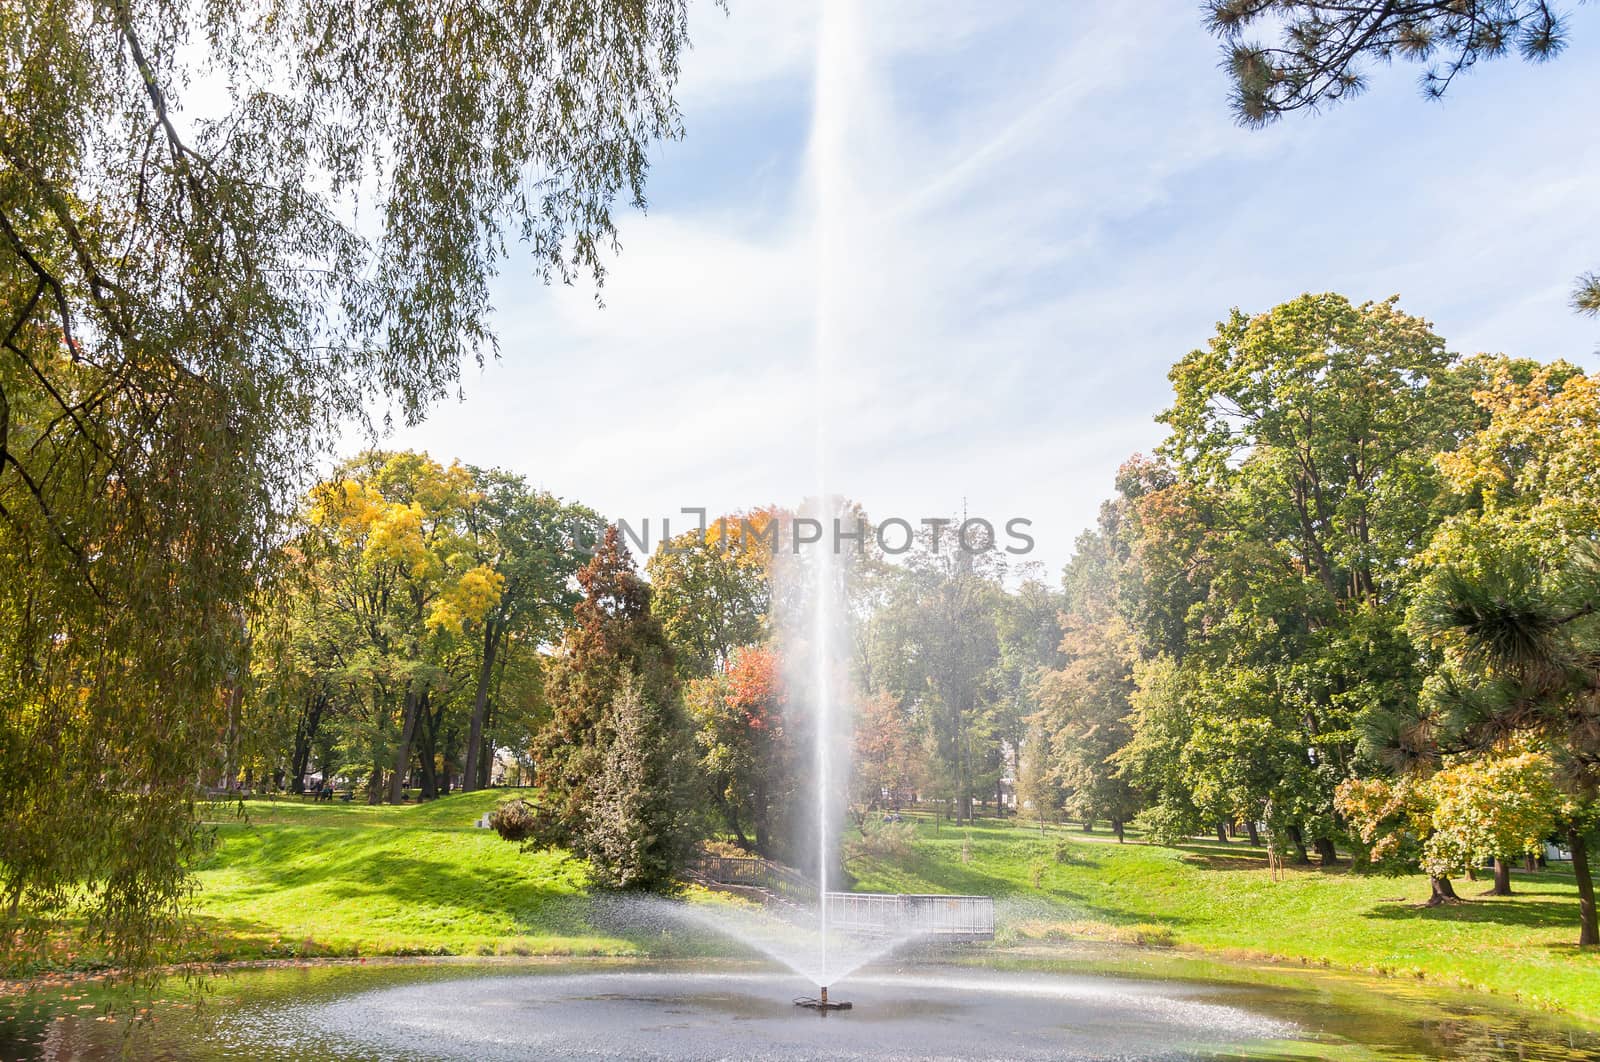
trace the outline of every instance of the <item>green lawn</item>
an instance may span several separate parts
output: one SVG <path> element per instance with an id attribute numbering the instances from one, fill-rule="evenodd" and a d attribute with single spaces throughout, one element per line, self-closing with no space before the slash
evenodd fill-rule
<path id="1" fill-rule="evenodd" d="M 257 800 L 246 801 L 244 822 L 229 808 L 215 810 L 218 846 L 198 866 L 197 906 L 202 937 L 190 948 L 191 957 L 216 960 L 327 955 L 501 954 L 505 955 L 638 954 L 638 943 L 595 932 L 583 918 L 588 905 L 582 866 L 550 853 L 529 854 L 472 824 L 505 795 L 482 791 L 420 805 L 378 806 Z"/>
<path id="2" fill-rule="evenodd" d="M 1273 882 L 1262 848 L 1212 842 L 1173 850 L 1138 844 L 1120 845 L 1066 830 L 983 823 L 970 829 L 940 828 L 923 821 L 907 851 L 860 855 L 850 864 L 860 891 L 957 892 L 995 895 L 999 900 L 1004 942 L 1021 948 L 1058 939 L 1091 939 L 1164 944 L 1238 958 L 1288 960 L 1475 988 L 1600 1021 L 1600 952 L 1579 953 L 1575 884 L 1569 870 L 1513 875 L 1514 897 L 1480 897 L 1491 883 L 1455 882 L 1466 903 L 1431 909 L 1418 906 L 1429 895 L 1426 878 L 1400 878 L 1292 867 Z"/>
<path id="3" fill-rule="evenodd" d="M 1575 885 L 1565 870 L 1514 876 L 1515 897 L 1483 898 L 1488 883 L 1457 882 L 1466 904 L 1430 910 L 1417 905 L 1429 892 L 1423 877 L 1397 878 L 1293 867 L 1273 882 L 1262 849 L 1212 843 L 1171 850 L 1063 830 L 987 822 L 960 830 L 923 821 L 900 850 L 854 851 L 850 869 L 862 891 L 979 893 L 997 896 L 1002 926 L 1000 946 L 1018 953 L 1048 951 L 1064 941 L 1094 940 L 1162 945 L 1227 958 L 1285 960 L 1478 989 L 1600 1021 L 1600 954 L 1577 952 Z M 662 941 L 598 931 L 589 924 L 583 868 L 554 854 L 528 854 L 471 824 L 504 793 L 458 795 L 425 805 L 395 807 L 250 801 L 247 823 L 225 816 L 218 821 L 218 847 L 198 867 L 198 906 L 203 932 L 188 957 L 219 960 L 336 955 L 635 955 L 661 951 Z"/>

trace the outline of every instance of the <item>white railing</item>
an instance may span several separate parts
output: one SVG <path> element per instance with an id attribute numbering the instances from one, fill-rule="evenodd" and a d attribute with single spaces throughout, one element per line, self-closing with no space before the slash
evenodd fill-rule
<path id="1" fill-rule="evenodd" d="M 877 936 L 916 936 L 949 940 L 970 940 L 993 939 L 995 926 L 993 899 L 987 896 L 925 894 L 887 894 L 828 892 L 829 924 L 841 932 Z"/>
<path id="2" fill-rule="evenodd" d="M 971 895 L 828 892 L 828 922 L 836 931 L 863 936 L 886 937 L 913 936 L 952 941 L 993 939 L 995 928 L 993 897 Z M 711 882 L 760 888 L 795 903 L 813 905 L 816 898 L 816 886 L 793 869 L 762 858 L 702 855 L 692 866 L 696 874 Z"/>

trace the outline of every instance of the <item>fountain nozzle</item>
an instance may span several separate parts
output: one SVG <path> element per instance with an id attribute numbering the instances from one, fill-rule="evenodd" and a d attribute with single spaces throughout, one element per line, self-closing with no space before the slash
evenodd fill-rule
<path id="1" fill-rule="evenodd" d="M 802 997 L 794 1000 L 794 1005 L 816 1010 L 820 1014 L 825 1014 L 830 1011 L 850 1010 L 854 1005 L 848 1001 L 830 1001 L 828 995 L 828 987 L 819 985 L 819 995 L 815 997 Z"/>

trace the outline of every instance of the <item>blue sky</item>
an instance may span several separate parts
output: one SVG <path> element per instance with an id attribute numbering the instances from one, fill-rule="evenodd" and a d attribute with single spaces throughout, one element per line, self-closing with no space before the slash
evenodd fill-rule
<path id="1" fill-rule="evenodd" d="M 589 288 L 549 289 L 512 268 L 495 283 L 501 360 L 463 375 L 463 396 L 387 442 L 518 471 L 545 488 L 635 522 L 702 505 L 716 512 L 799 501 L 815 489 L 814 436 L 820 402 L 831 427 L 830 488 L 860 500 L 873 515 L 915 518 L 957 511 L 1034 521 L 1036 554 L 1054 576 L 1127 456 L 1157 444 L 1169 364 L 1205 341 L 1230 306 L 1258 312 L 1304 291 L 1338 290 L 1358 300 L 1400 294 L 1405 309 L 1429 318 L 1451 348 L 1600 364 L 1600 322 L 1575 316 L 1566 304 L 1575 275 L 1600 266 L 1600 139 L 1590 102 L 1600 97 L 1600 7 L 1576 7 L 1569 50 L 1551 65 L 1493 61 L 1461 79 L 1443 102 L 1422 100 L 1414 66 L 1375 71 L 1368 94 L 1320 115 L 1295 115 L 1262 132 L 1233 126 L 1217 52 L 1193 2 L 1120 5 L 880 1 L 856 9 L 840 178 L 848 188 L 847 228 L 826 269 L 842 322 L 826 387 L 816 384 L 813 322 L 819 289 L 810 136 L 820 4 L 731 2 L 728 12 L 697 2 L 681 93 L 687 136 L 655 151 L 647 214 L 627 212 L 600 308 Z"/>

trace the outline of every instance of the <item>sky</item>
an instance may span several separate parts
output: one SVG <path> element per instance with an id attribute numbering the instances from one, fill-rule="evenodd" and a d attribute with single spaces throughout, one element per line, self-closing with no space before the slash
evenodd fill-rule
<path id="1" fill-rule="evenodd" d="M 1375 70 L 1368 94 L 1317 115 L 1296 114 L 1263 131 L 1237 128 L 1227 108 L 1227 83 L 1194 1 L 1117 5 L 879 1 L 846 9 L 818 90 L 819 3 L 694 2 L 680 93 L 686 136 L 654 150 L 645 212 L 620 211 L 620 245 L 597 302 L 592 286 L 547 287 L 513 262 L 493 284 L 501 358 L 464 371 L 460 396 L 383 443 L 524 473 L 533 484 L 631 523 L 687 529 L 686 507 L 726 513 L 772 503 L 793 506 L 818 489 L 818 429 L 823 426 L 827 490 L 858 500 L 875 519 L 968 515 L 1031 521 L 1035 560 L 1053 580 L 1129 456 L 1160 444 L 1169 365 L 1205 342 L 1232 306 L 1257 313 L 1306 291 L 1339 291 L 1357 301 L 1400 295 L 1402 308 L 1429 319 L 1454 352 L 1492 351 L 1600 368 L 1600 321 L 1575 315 L 1567 303 L 1576 275 L 1600 267 L 1600 133 L 1588 102 L 1600 97 L 1600 4 L 1574 9 L 1570 47 L 1556 62 L 1532 66 L 1510 58 L 1479 66 L 1438 102 L 1422 99 L 1414 65 Z M 832 124 L 813 136 L 816 100 Z"/>

